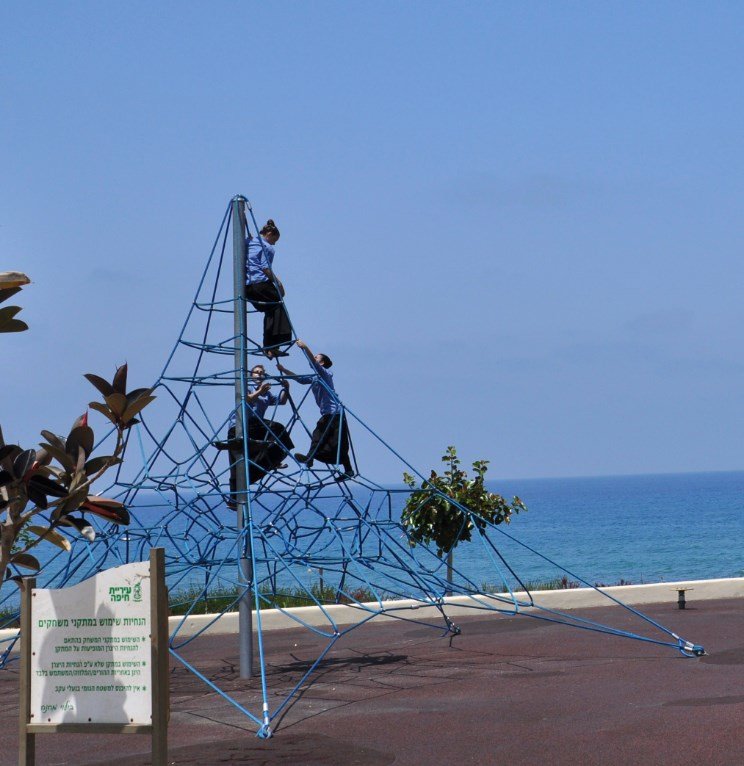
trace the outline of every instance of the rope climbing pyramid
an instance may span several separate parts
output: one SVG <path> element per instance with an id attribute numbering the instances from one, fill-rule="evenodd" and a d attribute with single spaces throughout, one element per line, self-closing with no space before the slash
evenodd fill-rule
<path id="1" fill-rule="evenodd" d="M 512 564 L 528 557 L 594 587 L 484 518 L 471 529 L 477 556 L 459 559 L 451 569 L 433 547 L 411 544 L 410 532 L 401 522 L 401 512 L 413 490 L 383 486 L 364 474 L 364 454 L 355 453 L 354 439 L 387 453 L 404 470 L 426 480 L 350 409 L 335 390 L 330 357 L 312 352 L 295 334 L 281 285 L 273 270 L 273 245 L 280 235 L 272 220 L 260 229 L 249 202 L 239 195 L 228 203 L 181 332 L 155 385 L 157 400 L 130 434 L 126 460 L 106 494 L 125 503 L 132 517 L 128 528 L 91 520 L 97 531 L 95 540 L 76 539 L 71 554 L 61 553 L 47 564 L 39 580 L 46 588 L 71 584 L 106 568 L 146 558 L 151 546 L 164 546 L 171 607 L 183 615 L 170 636 L 173 656 L 254 723 L 260 736 L 269 736 L 276 722 L 340 638 L 381 616 L 410 621 L 453 636 L 460 632 L 452 617 L 467 612 L 525 616 L 670 647 L 692 656 L 703 650 L 606 593 L 606 600 L 637 621 L 639 633 L 540 605 Z M 323 647 L 286 694 L 276 696 L 266 667 L 273 634 L 265 629 L 266 611 L 322 640 Z M 252 705 L 199 668 L 198 641 L 209 641 L 208 629 L 236 609 L 239 617 L 240 674 L 252 682 L 261 702 Z M 206 611 L 212 614 L 195 630 L 188 617 Z M 466 517 L 474 512 L 449 499 Z M 294 606 L 314 607 L 311 614 Z M 343 613 L 330 606 L 343 603 Z"/>

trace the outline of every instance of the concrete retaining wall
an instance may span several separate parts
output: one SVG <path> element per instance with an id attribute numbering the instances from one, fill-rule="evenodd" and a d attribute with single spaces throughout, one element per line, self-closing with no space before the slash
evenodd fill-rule
<path id="1" fill-rule="evenodd" d="M 633 606 L 677 601 L 679 588 L 687 588 L 686 599 L 692 605 L 699 600 L 744 598 L 744 578 L 720 579 L 606 587 L 602 591 L 624 603 Z M 331 605 L 323 607 L 312 606 L 291 608 L 286 610 L 270 609 L 261 611 L 262 626 L 264 631 L 276 630 L 308 625 L 332 632 L 331 621 L 337 625 L 351 625 L 369 619 L 371 613 L 362 607 Z M 535 603 L 543 607 L 565 611 L 573 609 L 611 605 L 612 601 L 591 587 L 565 590 L 533 591 L 532 596 Z M 515 601 L 525 603 L 528 597 L 523 593 L 515 593 L 513 601 L 508 593 L 495 596 L 456 596 L 445 599 L 449 617 L 484 614 L 483 607 L 514 611 Z M 180 636 L 192 635 L 201 630 L 215 634 L 236 633 L 238 629 L 238 613 L 229 613 L 216 620 L 216 615 L 197 615 L 186 618 L 171 617 L 169 621 L 171 632 L 177 628 Z M 400 616 L 425 621 L 442 622 L 438 609 L 409 600 L 382 602 L 385 608 Z M 384 614 L 374 617 L 373 623 L 395 619 L 395 617 Z M 373 610 L 379 609 L 379 603 L 375 602 L 368 605 Z M 519 611 L 526 611 L 531 607 L 519 605 Z"/>
<path id="2" fill-rule="evenodd" d="M 607 587 L 602 591 L 626 604 L 634 606 L 677 601 L 679 588 L 685 588 L 687 602 L 692 605 L 698 600 L 744 598 L 744 578 L 725 579 L 690 581 Z M 279 630 L 307 625 L 332 633 L 333 626 L 349 626 L 369 619 L 373 610 L 379 609 L 379 603 L 373 602 L 367 608 L 343 605 L 297 607 L 284 610 L 272 609 L 262 610 L 261 617 L 263 631 Z M 447 616 L 484 615 L 483 608 L 496 608 L 506 611 L 528 611 L 530 607 L 525 593 L 515 593 L 513 600 L 507 593 L 493 596 L 456 596 L 445 599 Z M 543 607 L 565 611 L 573 609 L 611 605 L 612 601 L 591 587 L 565 590 L 532 591 L 534 603 Z M 177 630 L 180 637 L 189 636 L 201 631 L 212 634 L 238 633 L 238 613 L 227 613 L 222 615 L 198 615 L 187 617 L 169 617 L 169 626 L 171 633 Z M 441 623 L 441 616 L 436 608 L 411 600 L 383 601 L 383 606 L 393 614 L 411 619 Z M 15 637 L 19 631 L 15 629 L 0 630 L 0 641 Z M 375 617 L 372 624 L 395 619 L 393 615 L 382 614 Z"/>

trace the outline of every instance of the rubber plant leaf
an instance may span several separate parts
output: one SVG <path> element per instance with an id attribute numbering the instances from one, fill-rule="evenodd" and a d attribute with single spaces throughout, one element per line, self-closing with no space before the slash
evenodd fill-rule
<path id="1" fill-rule="evenodd" d="M 17 293 L 22 289 L 19 287 L 8 288 L 0 289 L 0 303 L 1 303 L 8 299 Z"/>
<path id="2" fill-rule="evenodd" d="M 90 402 L 89 407 L 99 412 L 105 416 L 116 426 L 118 422 L 116 417 L 107 406 L 101 403 L 97 402 Z"/>
<path id="3" fill-rule="evenodd" d="M 64 451 L 66 446 L 65 439 L 47 430 L 42 430 L 40 433 L 46 440 L 50 444 Z"/>
<path id="4" fill-rule="evenodd" d="M 50 454 L 45 450 L 40 448 L 36 451 L 36 455 L 35 468 L 46 467 L 50 462 L 52 458 Z"/>
<path id="5" fill-rule="evenodd" d="M 28 330 L 28 325 L 24 321 L 16 319 L 12 319 L 0 322 L 0 333 L 22 332 Z"/>
<path id="6" fill-rule="evenodd" d="M 88 496 L 87 500 L 81 505 L 81 510 L 92 513 L 117 524 L 127 525 L 130 521 L 130 517 L 129 513 L 123 504 L 117 501 L 96 496 Z"/>
<path id="7" fill-rule="evenodd" d="M 122 417 L 122 421 L 126 424 L 133 418 L 143 409 L 157 397 L 151 396 L 142 396 L 130 405 L 127 408 Z"/>
<path id="8" fill-rule="evenodd" d="M 127 406 L 126 396 L 122 393 L 118 393 L 118 392 L 105 397 L 105 400 L 111 411 L 119 418 L 122 416 Z"/>
<path id="9" fill-rule="evenodd" d="M 13 471 L 16 477 L 20 479 L 25 477 L 25 476 L 31 468 L 36 458 L 36 451 L 32 449 L 24 451 L 16 457 L 13 463 Z"/>
<path id="10" fill-rule="evenodd" d="M 146 395 L 150 395 L 154 389 L 152 388 L 139 388 L 133 390 L 126 394 L 126 398 L 129 405 L 130 404 L 135 401 L 141 396 Z"/>
<path id="11" fill-rule="evenodd" d="M 22 452 L 22 449 L 17 445 L 6 445 L 0 448 L 0 460 L 7 458 L 14 460 L 16 456 Z"/>
<path id="12" fill-rule="evenodd" d="M 84 487 L 71 493 L 68 499 L 59 507 L 57 509 L 55 516 L 59 516 L 79 509 L 85 503 L 87 496 L 87 488 Z"/>
<path id="13" fill-rule="evenodd" d="M 84 377 L 105 397 L 114 393 L 114 389 L 110 383 L 98 375 L 92 374 L 85 374 Z"/>
<path id="14" fill-rule="evenodd" d="M 30 501 L 40 509 L 45 510 L 48 508 L 48 503 L 46 495 L 41 489 L 29 482 L 27 489 L 27 494 Z"/>
<path id="15" fill-rule="evenodd" d="M 39 445 L 54 457 L 68 472 L 74 472 L 75 464 L 70 456 L 63 450 L 50 444 L 42 443 Z"/>
<path id="16" fill-rule="evenodd" d="M 80 517 L 66 516 L 59 520 L 60 526 L 67 526 L 75 528 L 79 533 L 91 542 L 95 539 L 95 531 L 89 523 L 89 522 Z"/>
<path id="17" fill-rule="evenodd" d="M 11 564 L 33 570 L 38 572 L 41 568 L 39 561 L 32 555 L 25 553 L 17 553 L 11 556 L 10 561 Z"/>
<path id="18" fill-rule="evenodd" d="M 118 368 L 115 374 L 112 384 L 114 391 L 123 395 L 127 394 L 126 393 L 127 369 L 127 364 L 125 363 Z"/>
<path id="19" fill-rule="evenodd" d="M 112 456 L 98 456 L 85 463 L 84 470 L 87 476 L 96 473 L 105 467 L 113 466 L 121 463 L 122 459 Z"/>
<path id="20" fill-rule="evenodd" d="M 83 426 L 88 426 L 88 414 L 87 410 L 74 421 L 70 429 L 72 431 L 77 428 Z"/>
<path id="21" fill-rule="evenodd" d="M 21 307 L 17 306 L 9 306 L 0 308 L 0 323 L 10 320 L 14 317 L 21 311 Z"/>
<path id="22" fill-rule="evenodd" d="M 26 273 L 10 271 L 8 272 L 0 272 L 0 288 L 6 289 L 18 287 L 29 284 L 30 280 Z"/>
<path id="23" fill-rule="evenodd" d="M 59 498 L 66 497 L 68 493 L 67 489 L 56 482 L 46 477 L 36 474 L 29 481 L 29 486 L 33 485 L 37 486 L 48 495 Z"/>
<path id="24" fill-rule="evenodd" d="M 40 538 L 41 538 L 67 551 L 70 551 L 72 546 L 68 538 L 53 529 L 49 527 L 44 527 L 31 525 L 26 528 Z"/>
<path id="25" fill-rule="evenodd" d="M 94 443 L 94 432 L 88 425 L 75 428 L 71 431 L 67 438 L 66 445 L 66 451 L 73 459 L 77 459 L 79 447 L 84 451 L 86 459 L 92 451 Z"/>

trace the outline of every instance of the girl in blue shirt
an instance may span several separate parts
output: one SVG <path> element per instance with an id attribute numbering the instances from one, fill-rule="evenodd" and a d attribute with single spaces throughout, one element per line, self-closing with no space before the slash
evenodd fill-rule
<path id="1" fill-rule="evenodd" d="M 303 351 L 314 370 L 314 374 L 305 376 L 295 374 L 277 362 L 279 370 L 286 375 L 292 376 L 299 384 L 310 385 L 321 415 L 311 436 L 311 443 L 307 454 L 295 453 L 295 459 L 311 468 L 315 459 L 328 464 L 341 464 L 345 472 L 336 478 L 340 482 L 355 476 L 349 455 L 349 437 L 347 421 L 343 409 L 336 394 L 333 382 L 333 375 L 330 371 L 332 360 L 325 354 L 313 354 L 305 343 L 298 339 L 295 344 Z"/>
<path id="2" fill-rule="evenodd" d="M 246 242 L 246 284 L 245 297 L 256 310 L 264 314 L 263 349 L 268 358 L 287 354 L 280 348 L 292 342 L 292 328 L 283 301 L 284 287 L 273 271 L 273 262 L 275 254 L 274 245 L 279 241 L 280 233 L 273 220 L 269 219 L 257 237 L 247 237 Z"/>

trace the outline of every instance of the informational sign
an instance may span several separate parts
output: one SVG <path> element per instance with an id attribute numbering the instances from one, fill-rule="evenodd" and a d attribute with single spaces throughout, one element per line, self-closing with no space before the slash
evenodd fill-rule
<path id="1" fill-rule="evenodd" d="M 150 562 L 136 562 L 105 571 L 77 585 L 60 589 L 31 589 L 30 724 L 152 724 L 151 603 Z"/>

